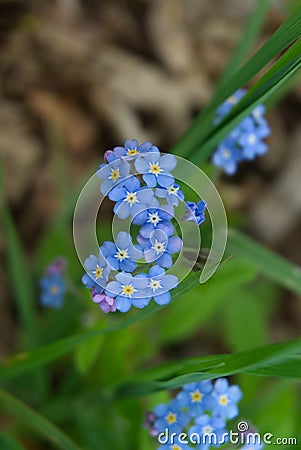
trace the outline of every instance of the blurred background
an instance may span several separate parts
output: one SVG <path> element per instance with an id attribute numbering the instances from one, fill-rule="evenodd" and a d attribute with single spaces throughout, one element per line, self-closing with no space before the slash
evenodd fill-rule
<path id="1" fill-rule="evenodd" d="M 150 140 L 164 151 L 169 151 L 195 117 L 210 100 L 216 84 L 232 52 L 239 40 L 255 4 L 254 0 L 48 0 L 42 1 L 0 0 L 0 148 L 5 177 L 5 197 L 11 211 L 21 242 L 26 263 L 36 286 L 45 266 L 57 255 L 67 257 L 69 264 L 69 276 L 76 285 L 83 272 L 73 250 L 71 231 L 72 212 L 77 193 L 102 160 L 104 151 L 122 143 L 126 139 Z M 301 264 L 301 207 L 300 184 L 301 162 L 301 84 L 294 79 L 287 91 L 269 104 L 267 116 L 272 132 L 268 141 L 269 153 L 254 162 L 243 165 L 235 177 L 223 177 L 219 183 L 219 190 L 226 206 L 231 224 L 243 228 L 251 235 L 297 264 Z M 174 357 L 242 350 L 252 344 L 242 328 L 235 334 L 235 324 L 244 316 L 256 319 L 256 311 L 240 309 L 239 301 L 248 289 L 240 286 L 235 296 L 220 287 L 195 320 L 182 329 L 173 330 L 172 321 L 180 320 L 183 310 L 174 308 L 174 317 L 163 319 L 162 330 L 155 339 L 154 323 L 148 322 L 151 339 L 138 350 L 133 345 L 144 326 L 137 325 L 131 336 L 118 351 L 125 360 L 123 368 L 116 363 L 112 370 L 115 374 L 136 367 L 135 358 L 150 365 Z M 255 325 L 255 344 L 290 338 L 300 335 L 301 319 L 301 304 L 293 294 L 279 290 L 246 270 L 246 281 L 254 280 L 254 298 L 262 312 L 260 323 Z M 7 240 L 4 231 L 0 228 L 0 356 L 5 357 L 21 347 L 25 335 L 20 326 L 13 284 L 7 269 Z M 74 307 L 75 298 L 70 293 L 65 313 L 71 320 L 55 332 L 56 314 L 38 310 L 38 287 L 34 304 L 40 316 L 49 314 L 43 323 L 47 331 L 40 339 L 41 344 L 99 322 L 98 311 L 91 305 L 78 300 L 79 307 Z M 300 2 L 285 0 L 273 0 L 255 49 L 260 47 Z M 57 389 L 68 370 L 61 366 L 54 369 L 50 383 Z M 36 405 L 40 405 L 35 394 L 18 386 L 19 394 Z M 27 437 L 26 449 L 50 448 Z M 99 344 L 95 353 L 103 351 L 102 358 L 109 357 L 110 351 Z M 226 314 L 223 302 L 231 299 L 233 304 Z M 118 339 L 114 337 L 109 344 L 114 346 Z M 107 373 L 99 381 L 106 384 Z M 239 267 L 232 269 L 239 277 Z M 248 298 L 246 306 L 255 303 Z M 48 414 L 60 419 L 49 409 Z"/>

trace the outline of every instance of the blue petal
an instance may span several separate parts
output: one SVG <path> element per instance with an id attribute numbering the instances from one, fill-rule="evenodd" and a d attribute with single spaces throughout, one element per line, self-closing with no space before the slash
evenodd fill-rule
<path id="1" fill-rule="evenodd" d="M 165 170 L 169 172 L 175 168 L 177 164 L 177 160 L 174 155 L 168 154 L 164 154 L 160 159 L 160 167 Z"/>
<path id="2" fill-rule="evenodd" d="M 159 185 L 166 188 L 174 184 L 175 180 L 173 176 L 163 174 L 159 174 L 158 177 L 158 181 Z"/>
<path id="3" fill-rule="evenodd" d="M 127 298 L 122 296 L 117 296 L 116 299 L 116 309 L 124 313 L 128 311 L 131 307 L 131 303 L 130 299 Z"/>
<path id="4" fill-rule="evenodd" d="M 138 157 L 135 161 L 135 167 L 137 171 L 139 174 L 144 173 L 148 171 L 149 167 L 148 161 L 143 157 Z"/>
<path id="5" fill-rule="evenodd" d="M 146 173 L 144 174 L 143 175 L 143 179 L 145 183 L 146 183 L 148 187 L 155 187 L 157 184 L 157 179 L 155 175 L 151 173 Z"/>
<path id="6" fill-rule="evenodd" d="M 157 259 L 157 264 L 161 266 L 161 267 L 168 268 L 172 267 L 173 263 L 173 261 L 171 255 L 165 252 L 164 254 Z"/>
<path id="7" fill-rule="evenodd" d="M 167 246 L 167 251 L 172 254 L 180 252 L 182 248 L 183 244 L 183 242 L 181 238 L 177 236 L 174 236 L 169 238 Z"/>
<path id="8" fill-rule="evenodd" d="M 95 269 L 98 263 L 98 260 L 96 256 L 95 255 L 91 255 L 85 260 L 84 265 L 87 270 L 91 271 Z"/>
<path id="9" fill-rule="evenodd" d="M 154 296 L 154 300 L 157 304 L 162 305 L 168 304 L 171 300 L 171 296 L 169 292 L 167 292 L 156 296 Z"/>
<path id="10" fill-rule="evenodd" d="M 120 264 L 120 269 L 126 272 L 133 272 L 137 266 L 136 262 L 126 259 L 122 261 L 120 261 L 119 266 Z"/>

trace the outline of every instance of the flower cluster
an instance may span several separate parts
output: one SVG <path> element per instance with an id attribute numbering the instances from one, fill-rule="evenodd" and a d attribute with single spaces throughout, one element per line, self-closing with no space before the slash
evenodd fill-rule
<path id="1" fill-rule="evenodd" d="M 41 305 L 45 307 L 60 308 L 63 302 L 64 297 L 65 293 L 65 284 L 63 278 L 63 273 L 66 267 L 66 261 L 62 258 L 58 258 L 46 267 L 44 277 L 40 281 L 40 286 L 41 290 L 40 301 Z"/>
<path id="2" fill-rule="evenodd" d="M 195 221 L 199 226 L 205 219 L 206 203 L 201 200 L 196 204 L 192 202 L 186 202 L 183 194 L 172 173 L 177 164 L 177 159 L 172 154 L 162 154 L 157 147 L 148 142 L 139 145 L 137 139 L 125 141 L 124 146 L 106 151 L 104 157 L 105 163 L 100 165 L 96 175 L 101 179 L 100 192 L 114 203 L 113 210 L 118 219 L 130 221 L 132 233 L 120 231 L 113 242 L 107 240 L 101 244 L 98 255 L 89 255 L 84 264 L 87 273 L 82 277 L 83 284 L 90 289 L 93 302 L 97 303 L 103 312 L 128 312 L 131 307 L 144 308 L 153 299 L 158 305 L 165 305 L 171 301 L 170 291 L 178 285 L 178 277 L 167 272 L 172 266 L 183 245 L 181 237 L 177 235 L 175 224 L 175 209 L 180 202 L 184 203 L 186 212 L 182 215 L 182 221 Z"/>
<path id="3" fill-rule="evenodd" d="M 264 117 L 265 109 L 264 105 L 258 105 L 227 137 L 224 141 L 222 141 L 213 155 L 213 163 L 218 167 L 222 168 L 227 174 L 232 175 L 236 172 L 238 163 L 247 160 L 253 160 L 256 156 L 263 155 L 269 149 L 263 139 L 267 138 L 270 134 L 270 130 L 267 122 Z M 217 110 L 217 114 L 216 123 L 219 123 L 223 118 L 231 110 L 233 106 L 239 102 L 247 91 L 240 89 L 226 100 Z"/>
<path id="4" fill-rule="evenodd" d="M 146 414 L 145 426 L 149 428 L 151 436 L 156 437 L 160 446 L 158 450 L 168 449 L 173 450 L 179 450 L 193 448 L 200 450 L 207 450 L 214 447 L 219 447 L 222 443 L 227 441 L 226 436 L 227 432 L 226 425 L 227 420 L 235 418 L 238 414 L 238 408 L 237 403 L 241 399 L 242 394 L 238 386 L 234 385 L 230 386 L 226 378 L 221 378 L 216 380 L 214 384 L 209 380 L 188 384 L 183 386 L 181 391 L 167 404 L 160 404 L 155 407 L 153 412 Z"/>

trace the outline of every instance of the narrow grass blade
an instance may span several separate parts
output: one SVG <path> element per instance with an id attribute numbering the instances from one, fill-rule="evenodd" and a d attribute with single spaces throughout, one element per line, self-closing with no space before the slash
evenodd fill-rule
<path id="1" fill-rule="evenodd" d="M 227 251 L 240 258 L 253 264 L 260 272 L 276 282 L 277 284 L 290 290 L 301 296 L 301 268 L 294 265 L 285 259 L 238 231 L 231 229 L 230 228 L 227 246 Z"/>
<path id="2" fill-rule="evenodd" d="M 57 448 L 64 450 L 80 450 L 80 448 L 67 437 L 58 427 L 32 408 L 3 389 L 0 389 L 0 409 L 11 414 L 13 418 L 27 424 L 32 429 L 36 431 L 40 435 L 46 438 Z"/>

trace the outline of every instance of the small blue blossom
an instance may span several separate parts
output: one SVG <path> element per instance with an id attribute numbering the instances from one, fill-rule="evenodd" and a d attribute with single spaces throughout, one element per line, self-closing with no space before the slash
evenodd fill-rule
<path id="1" fill-rule="evenodd" d="M 166 154 L 162 156 L 160 153 L 148 153 L 141 156 L 135 160 L 135 167 L 139 174 L 143 174 L 143 179 L 148 187 L 156 187 L 158 183 L 162 187 L 168 187 L 174 184 L 174 179 L 170 172 L 175 168 L 177 164 L 177 160 L 174 156 L 170 154 Z"/>
<path id="2" fill-rule="evenodd" d="M 163 205 L 156 208 L 148 208 L 134 217 L 133 220 L 133 224 L 137 225 L 141 225 L 140 232 L 141 236 L 145 238 L 149 238 L 152 232 L 156 229 L 163 229 L 168 235 L 172 235 L 174 232 L 174 228 L 171 221 L 174 215 L 174 209 L 169 205 Z"/>
<path id="3" fill-rule="evenodd" d="M 229 113 L 232 108 L 243 98 L 247 91 L 243 89 L 239 89 L 232 95 L 221 105 L 219 107 L 217 110 L 217 115 L 219 119 L 219 120 Z"/>
<path id="4" fill-rule="evenodd" d="M 192 448 L 189 444 L 188 446 L 188 442 L 187 438 L 185 439 L 181 439 L 176 437 L 172 439 L 171 438 L 172 437 L 168 436 L 169 438 L 168 440 L 167 439 L 163 434 L 161 441 L 165 442 L 156 450 L 183 450 L 192 449 Z M 166 439 L 167 441 L 166 443 L 165 444 Z"/>
<path id="5" fill-rule="evenodd" d="M 262 141 L 270 135 L 270 129 L 267 122 L 264 117 L 265 109 L 264 105 L 257 105 L 254 109 L 248 116 L 241 121 L 237 127 L 232 130 L 223 142 L 219 145 L 212 158 L 212 162 L 218 167 L 222 168 L 228 175 L 232 175 L 236 172 L 238 163 L 245 160 L 253 160 L 256 156 L 263 155 L 268 149 L 267 144 Z M 220 106 L 217 111 L 217 117 L 214 123 L 219 123 L 223 118 L 231 109 L 245 95 L 246 91 L 241 89 L 235 93 Z"/>
<path id="6" fill-rule="evenodd" d="M 184 202 L 184 195 L 182 191 L 180 190 L 180 186 L 177 184 L 172 184 L 172 185 L 166 188 L 157 188 L 155 193 L 158 198 L 165 198 L 170 206 L 178 206 L 179 200 Z"/>
<path id="7" fill-rule="evenodd" d="M 127 157 L 128 160 L 136 158 L 139 154 L 152 152 L 153 153 L 159 153 L 159 149 L 150 142 L 145 142 L 139 145 L 137 139 L 130 140 L 126 140 L 123 147 L 119 146 L 115 147 L 111 153 L 109 154 L 107 158 L 109 162 L 121 157 Z"/>
<path id="8" fill-rule="evenodd" d="M 221 168 L 229 175 L 233 175 L 237 171 L 237 167 L 238 163 L 242 160 L 242 155 L 238 148 L 234 145 L 235 143 L 231 139 L 227 139 L 221 143 L 218 147 L 213 156 L 212 160 L 215 166 Z"/>
<path id="9" fill-rule="evenodd" d="M 171 399 L 167 405 L 163 404 L 160 404 L 155 407 L 154 412 L 156 416 L 154 427 L 158 434 L 164 432 L 167 428 L 170 433 L 180 433 L 184 426 L 188 425 L 190 418 L 188 413 L 182 412 L 181 407 L 179 403 L 176 399 Z"/>
<path id="10" fill-rule="evenodd" d="M 101 252 L 99 252 L 98 258 L 94 255 L 90 255 L 84 262 L 84 266 L 87 271 L 87 273 L 83 276 L 82 281 L 85 286 L 89 288 L 96 288 L 97 293 L 101 293 L 106 284 L 110 271 L 110 269 L 107 264 L 106 261 Z"/>
<path id="11" fill-rule="evenodd" d="M 211 417 L 205 414 L 195 419 L 195 425 L 189 429 L 189 438 L 193 443 L 197 444 L 196 447 L 199 450 L 208 450 L 211 446 L 218 447 L 223 440 L 223 436 L 226 432 L 225 426 L 225 422 L 223 418 L 215 416 Z"/>
<path id="12" fill-rule="evenodd" d="M 109 196 L 110 200 L 115 201 L 114 211 L 120 219 L 125 219 L 130 215 L 135 216 L 146 208 L 149 203 L 151 203 L 154 197 L 154 193 L 152 189 L 150 189 L 143 187 L 141 188 L 139 179 L 135 177 L 129 177 L 125 182 L 123 186 L 118 186 L 114 188 L 110 191 Z"/>
<path id="13" fill-rule="evenodd" d="M 147 295 L 148 277 L 144 274 L 139 274 L 135 276 L 124 272 L 120 272 L 115 277 L 115 281 L 111 281 L 107 286 L 105 292 L 107 296 L 112 297 L 116 299 L 116 309 L 123 313 L 129 311 L 132 305 L 138 308 L 143 308 L 148 305 L 150 299 Z"/>
<path id="14" fill-rule="evenodd" d="M 120 184 L 129 175 L 130 167 L 129 163 L 121 159 L 118 159 L 113 161 L 108 164 L 102 164 L 97 172 L 98 177 L 103 180 L 101 184 L 100 189 L 103 195 L 107 195 L 110 190 L 114 187 Z"/>
<path id="15" fill-rule="evenodd" d="M 107 263 L 113 270 L 118 271 L 133 272 L 138 264 L 134 261 L 141 259 L 143 255 L 141 251 L 139 250 L 133 245 L 131 235 L 123 231 L 118 233 L 116 240 L 116 244 L 110 241 L 106 241 L 101 245 L 100 249 Z"/>
<path id="16" fill-rule="evenodd" d="M 65 289 L 65 284 L 60 274 L 53 274 L 48 276 L 43 277 L 40 281 L 40 286 L 42 291 L 40 297 L 40 302 L 42 306 L 46 307 L 61 308 L 63 300 L 66 288 Z"/>
<path id="17" fill-rule="evenodd" d="M 144 257 L 146 262 L 150 263 L 155 261 L 159 266 L 166 268 L 170 268 L 173 263 L 171 255 L 179 253 L 181 251 L 183 243 L 181 239 L 177 236 L 169 236 L 161 229 L 155 229 L 152 233 L 149 239 L 145 239 L 140 235 L 137 236 L 137 240 L 144 252 Z"/>
<path id="18" fill-rule="evenodd" d="M 227 379 L 223 378 L 219 378 L 215 383 L 214 387 L 213 394 L 216 398 L 216 405 L 213 411 L 214 414 L 219 416 L 225 419 L 231 419 L 235 418 L 238 414 L 238 410 L 237 403 L 241 398 L 242 394 L 238 386 L 234 385 L 230 387 Z"/>
<path id="19" fill-rule="evenodd" d="M 152 267 L 149 271 L 148 276 L 148 280 L 146 292 L 147 297 L 153 298 L 156 303 L 160 305 L 168 304 L 171 300 L 171 295 L 169 291 L 177 287 L 178 283 L 178 279 L 175 275 L 169 274 L 165 274 L 165 270 L 157 265 Z"/>
<path id="20" fill-rule="evenodd" d="M 206 411 L 212 410 L 216 404 L 216 399 L 211 395 L 213 388 L 212 384 L 210 380 L 206 380 L 199 382 L 191 383 L 183 386 L 182 390 L 177 396 L 177 398 L 182 407 L 187 407 L 191 416 L 196 417 L 201 416 Z"/>
<path id="21" fill-rule="evenodd" d="M 189 221 L 195 221 L 198 225 L 202 224 L 205 220 L 205 211 L 207 207 L 207 203 L 202 200 L 200 200 L 197 204 L 194 202 L 187 201 L 186 203 L 187 207 L 185 212 L 182 218 L 182 220 Z"/>

